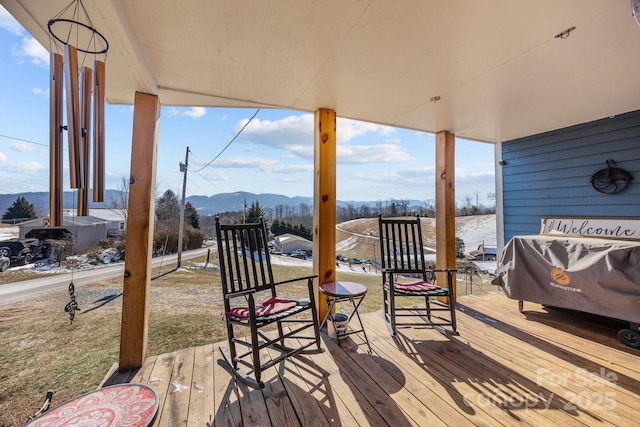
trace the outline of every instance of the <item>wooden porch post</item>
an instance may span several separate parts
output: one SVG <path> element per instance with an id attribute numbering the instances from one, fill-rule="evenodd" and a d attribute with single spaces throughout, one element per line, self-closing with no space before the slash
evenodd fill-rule
<path id="1" fill-rule="evenodd" d="M 455 233 L 455 184 L 455 138 L 454 134 L 444 131 L 436 133 L 436 251 L 436 268 L 440 269 L 451 268 L 456 268 Z M 437 283 L 446 283 L 446 274 L 439 274 Z M 456 277 L 454 273 L 452 293 L 456 295 Z"/>
<path id="2" fill-rule="evenodd" d="M 318 274 L 318 280 L 315 284 L 316 302 L 320 319 L 323 319 L 327 312 L 327 308 L 318 288 L 320 284 L 332 282 L 336 280 L 335 268 L 336 264 L 335 256 L 336 236 L 336 111 L 329 109 L 320 109 L 315 112 L 314 119 L 315 127 L 314 134 L 314 201 L 313 205 L 314 213 L 313 268 L 314 274 Z"/>
<path id="3" fill-rule="evenodd" d="M 148 302 L 150 290 L 152 245 L 154 224 L 157 140 L 160 110 L 160 104 L 157 96 L 136 92 L 134 104 L 134 112 L 131 159 L 131 169 L 127 222 L 127 237 L 125 247 L 125 262 L 119 366 L 120 371 L 141 367 L 146 356 L 147 342 Z"/>

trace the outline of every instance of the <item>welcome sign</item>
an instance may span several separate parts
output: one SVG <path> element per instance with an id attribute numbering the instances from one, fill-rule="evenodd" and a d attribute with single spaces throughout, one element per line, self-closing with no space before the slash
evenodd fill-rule
<path id="1" fill-rule="evenodd" d="M 603 238 L 621 240 L 640 240 L 640 218 L 544 218 L 542 224 L 540 235 L 559 235 Z"/>

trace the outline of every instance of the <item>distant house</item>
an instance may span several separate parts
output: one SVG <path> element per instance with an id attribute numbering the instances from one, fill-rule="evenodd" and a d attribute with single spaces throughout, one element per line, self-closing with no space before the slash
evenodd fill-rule
<path id="1" fill-rule="evenodd" d="M 479 245 L 477 250 L 469 252 L 466 257 L 471 260 L 480 261 L 497 261 L 497 246 L 489 246 L 482 244 Z"/>
<path id="2" fill-rule="evenodd" d="M 112 236 L 123 235 L 126 231 L 126 213 L 121 209 L 95 208 L 89 208 L 89 216 L 101 219 L 102 220 L 107 221 L 107 235 Z M 75 216 L 75 210 L 71 209 L 66 209 L 62 212 L 64 216 Z"/>
<path id="3" fill-rule="evenodd" d="M 299 250 L 309 251 L 313 249 L 313 242 L 299 236 L 291 234 L 282 234 L 274 238 L 274 245 L 277 250 L 284 254 L 290 254 L 295 251 L 301 251 Z"/>
<path id="4" fill-rule="evenodd" d="M 49 227 L 49 217 L 40 218 L 24 222 L 19 225 L 19 238 L 33 237 L 40 238 L 52 233 L 59 234 L 67 232 L 73 236 L 74 240 L 74 253 L 83 253 L 95 246 L 99 241 L 107 238 L 107 229 L 108 221 L 92 216 L 63 216 L 63 226 L 53 228 Z"/>

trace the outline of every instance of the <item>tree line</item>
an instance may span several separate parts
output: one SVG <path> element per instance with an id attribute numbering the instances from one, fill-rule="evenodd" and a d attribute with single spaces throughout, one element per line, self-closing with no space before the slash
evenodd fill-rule
<path id="1" fill-rule="evenodd" d="M 272 208 L 266 208 L 260 205 L 258 201 L 253 201 L 247 211 L 224 211 L 213 215 L 200 217 L 195 207 L 189 201 L 184 206 L 183 249 L 190 249 L 200 247 L 205 237 L 215 237 L 214 217 L 219 217 L 222 223 L 229 224 L 247 222 L 256 222 L 262 217 L 265 221 L 269 230 L 275 235 L 289 233 L 312 240 L 313 214 L 313 206 L 305 203 L 294 206 L 280 204 Z M 420 206 L 412 206 L 409 199 L 388 199 L 376 201 L 374 204 L 350 202 L 336 207 L 336 218 L 339 223 L 355 219 L 376 217 L 380 213 L 386 217 L 408 216 L 435 217 L 435 206 L 433 200 L 424 200 Z M 156 217 L 153 248 L 157 252 L 177 252 L 177 244 L 181 205 L 176 194 L 171 190 L 166 190 L 156 201 L 155 211 Z M 35 219 L 37 215 L 35 208 L 26 198 L 20 196 L 3 214 L 2 221 Z M 478 215 L 495 213 L 495 207 L 485 207 L 479 203 L 479 195 L 477 191 L 472 195 L 466 195 L 463 199 L 463 203 L 455 209 L 458 216 Z M 125 219 L 128 201 L 128 182 L 123 179 L 121 184 L 110 204 L 111 209 L 121 210 Z M 495 201 L 495 194 L 491 193 L 486 196 Z"/>

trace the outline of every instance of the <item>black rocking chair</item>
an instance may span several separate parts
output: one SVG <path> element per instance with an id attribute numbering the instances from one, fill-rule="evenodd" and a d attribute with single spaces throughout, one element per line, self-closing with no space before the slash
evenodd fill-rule
<path id="1" fill-rule="evenodd" d="M 398 326 L 410 326 L 427 325 L 435 328 L 446 335 L 448 331 L 443 327 L 450 326 L 452 334 L 456 335 L 455 298 L 452 285 L 455 269 L 442 269 L 428 268 L 425 260 L 420 218 L 383 218 L 379 214 L 379 231 L 383 295 L 383 308 L 385 320 L 392 335 L 396 334 Z M 425 302 L 419 306 L 396 306 L 397 297 L 408 297 L 419 298 Z M 436 276 L 446 277 L 446 287 L 436 284 Z M 405 321 L 398 321 L 400 317 L 410 318 Z"/>
<path id="2" fill-rule="evenodd" d="M 257 223 L 222 225 L 216 217 L 215 222 L 216 226 L 219 260 L 228 335 L 229 351 L 221 347 L 223 355 L 237 379 L 254 388 L 263 388 L 264 384 L 261 378 L 263 371 L 289 357 L 298 354 L 318 353 L 322 351 L 320 341 L 318 319 L 312 280 L 317 276 L 307 276 L 275 283 L 273 276 L 265 225 L 262 219 Z M 285 287 L 299 281 L 306 281 L 305 299 L 285 298 L 278 295 L 277 290 L 285 291 Z M 281 352 L 277 357 L 269 360 L 263 352 L 269 348 L 275 348 Z M 264 332 L 265 328 L 275 323 L 276 327 Z M 236 328 L 243 330 L 240 335 Z M 258 299 L 264 296 L 264 300 Z"/>

